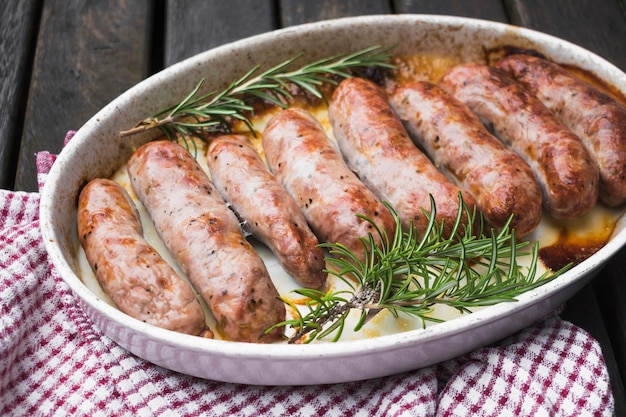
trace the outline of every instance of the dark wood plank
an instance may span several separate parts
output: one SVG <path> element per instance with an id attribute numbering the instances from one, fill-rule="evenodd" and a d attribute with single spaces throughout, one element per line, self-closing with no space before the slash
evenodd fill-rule
<path id="1" fill-rule="evenodd" d="M 511 22 L 518 25 L 542 31 L 568 40 L 594 52 L 620 68 L 626 71 L 626 17 L 624 13 L 624 8 L 620 7 L 620 1 L 624 6 L 624 0 L 504 0 L 511 18 Z"/>
<path id="2" fill-rule="evenodd" d="M 439 14 L 448 15 L 470 17 L 502 22 L 507 22 L 507 15 L 503 4 L 501 0 L 468 0 L 464 1 L 452 0 L 395 0 L 394 6 L 397 13 Z"/>
<path id="3" fill-rule="evenodd" d="M 57 153 L 61 150 L 64 136 L 67 130 L 77 129 L 100 109 L 128 88 L 148 75 L 149 43 L 149 19 L 151 15 L 151 5 L 148 1 L 124 0 L 107 1 L 51 0 L 45 2 L 38 39 L 19 158 L 15 188 L 34 192 L 37 188 L 35 158 L 36 151 L 46 150 Z"/>
<path id="4" fill-rule="evenodd" d="M 39 21 L 40 5 L 38 1 L 5 1 L 0 4 L 0 62 L 0 110 L 0 172 L 0 188 L 5 189 L 13 188 L 19 142 L 22 131 L 23 118 L 34 51 L 34 45 Z"/>
<path id="5" fill-rule="evenodd" d="M 274 3 L 270 0 L 256 0 L 252 2 L 245 0 L 210 1 L 198 0 L 170 0 L 167 5 L 165 44 L 165 65 L 168 66 L 183 59 L 222 44 L 272 30 L 277 28 L 278 23 L 275 17 Z"/>
<path id="6" fill-rule="evenodd" d="M 393 12 L 388 2 L 383 0 L 322 0 L 318 1 L 300 0 L 280 0 L 280 11 L 279 9 L 282 25 L 285 27 L 322 20 L 360 15 L 387 14 Z"/>

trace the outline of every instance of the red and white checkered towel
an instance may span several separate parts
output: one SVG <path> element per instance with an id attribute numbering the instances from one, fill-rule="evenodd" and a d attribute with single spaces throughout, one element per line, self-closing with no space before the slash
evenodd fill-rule
<path id="1" fill-rule="evenodd" d="M 0 414 L 4 416 L 43 415 L 126 416 L 176 415 L 197 416 L 397 416 L 613 416 L 614 404 L 607 371 L 599 345 L 588 333 L 554 315 L 498 343 L 431 367 L 398 375 L 360 382 L 300 387 L 271 387 L 230 384 L 194 378 L 163 369 L 134 356 L 114 343 L 91 322 L 77 304 L 75 297 L 49 263 L 41 238 L 38 217 L 39 194 L 0 190 Z M 39 153 L 40 184 L 56 156 L 47 153 Z"/>

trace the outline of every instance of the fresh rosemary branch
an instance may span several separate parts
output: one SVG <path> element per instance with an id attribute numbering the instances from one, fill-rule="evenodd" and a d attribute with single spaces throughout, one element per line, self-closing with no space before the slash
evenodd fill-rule
<path id="1" fill-rule="evenodd" d="M 120 136 L 128 136 L 158 128 L 172 140 L 177 135 L 186 138 L 193 136 L 203 138 L 206 133 L 229 131 L 232 121 L 241 121 L 254 133 L 251 120 L 254 111 L 250 100 L 260 99 L 283 108 L 288 107 L 293 98 L 289 87 L 294 86 L 320 99 L 324 98 L 320 88 L 325 83 L 337 84 L 337 79 L 347 78 L 356 73 L 363 73 L 371 67 L 388 68 L 394 67 L 389 62 L 388 48 L 374 46 L 349 55 L 325 58 L 290 71 L 286 69 L 303 54 L 299 54 L 255 76 L 260 66 L 256 66 L 221 92 L 213 91 L 207 94 L 199 94 L 204 80 L 200 81 L 187 97 L 178 104 L 142 121 L 132 129 L 120 132 Z"/>
<path id="2" fill-rule="evenodd" d="M 476 219 L 476 210 L 470 210 L 459 195 L 459 213 L 450 239 L 443 236 L 443 226 L 435 221 L 435 203 L 431 195 L 431 214 L 425 213 L 429 220 L 427 231 L 420 238 L 412 226 L 409 231 L 402 231 L 400 220 L 394 210 L 388 205 L 396 221 L 396 232 L 391 238 L 384 230 L 376 228 L 376 232 L 381 238 L 381 246 L 376 245 L 372 235 L 362 239 L 367 258 L 362 262 L 347 248 L 339 244 L 324 244 L 333 256 L 326 260 L 338 267 L 327 271 L 345 282 L 351 289 L 325 292 L 311 289 L 299 289 L 294 292 L 308 298 L 305 315 L 289 299 L 283 298 L 284 302 L 292 307 L 297 317 L 277 324 L 271 328 L 286 326 L 294 328 L 296 333 L 288 339 L 290 343 L 301 342 L 306 343 L 332 335 L 332 342 L 340 339 L 350 312 L 355 309 L 361 312 L 353 331 L 359 331 L 378 311 L 387 310 L 396 317 L 403 313 L 419 317 L 424 325 L 427 321 L 438 322 L 444 321 L 429 315 L 436 304 L 446 305 L 465 313 L 471 312 L 472 307 L 487 306 L 502 302 L 516 301 L 517 296 L 550 281 L 570 268 L 570 264 L 556 272 L 548 271 L 538 276 L 538 243 L 534 244 L 529 252 L 519 253 L 529 242 L 516 242 L 514 231 L 509 229 L 510 221 L 499 233 L 484 234 L 482 216 Z M 517 264 L 517 255 L 531 255 L 531 261 L 526 272 Z M 375 227 L 373 220 L 360 216 Z M 464 212 L 470 221 L 462 222 Z"/>

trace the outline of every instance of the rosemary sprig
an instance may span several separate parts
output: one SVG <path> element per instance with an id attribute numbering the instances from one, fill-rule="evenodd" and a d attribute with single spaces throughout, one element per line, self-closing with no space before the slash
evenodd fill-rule
<path id="1" fill-rule="evenodd" d="M 120 136 L 128 136 L 158 128 L 172 140 L 177 135 L 186 138 L 193 136 L 203 138 L 206 133 L 230 131 L 232 121 L 241 121 L 254 133 L 251 118 L 254 112 L 250 100 L 259 99 L 286 109 L 294 98 L 289 87 L 294 86 L 320 99 L 324 99 L 320 87 L 326 83 L 337 84 L 337 79 L 350 77 L 355 73 L 363 73 L 371 67 L 394 68 L 389 62 L 388 48 L 375 46 L 347 55 L 340 55 L 322 59 L 293 70 L 286 69 L 303 55 L 301 53 L 255 76 L 260 66 L 256 66 L 221 92 L 212 91 L 207 94 L 200 94 L 203 80 L 178 104 L 142 121 L 132 129 L 120 132 Z"/>
<path id="2" fill-rule="evenodd" d="M 340 339 L 350 312 L 356 310 L 361 312 L 353 331 L 359 331 L 378 311 L 387 310 L 396 317 L 403 313 L 419 317 L 425 327 L 427 321 L 440 322 L 444 320 L 429 315 L 437 304 L 448 306 L 468 314 L 472 307 L 486 306 L 498 303 L 515 301 L 518 296 L 550 281 L 569 269 L 570 264 L 556 272 L 547 271 L 538 276 L 538 243 L 534 244 L 529 252 L 519 253 L 529 242 L 516 242 L 514 231 L 509 228 L 510 221 L 499 233 L 484 234 L 482 216 L 476 219 L 476 210 L 470 210 L 459 195 L 459 212 L 450 239 L 443 236 L 443 225 L 435 221 L 435 203 L 431 195 L 431 214 L 425 213 L 429 220 L 427 231 L 420 238 L 412 226 L 407 232 L 402 230 L 400 220 L 394 210 L 388 205 L 396 221 L 396 232 L 391 238 L 384 230 L 379 229 L 370 218 L 360 216 L 375 227 L 382 243 L 377 247 L 372 235 L 362 239 L 367 258 L 362 262 L 345 246 L 338 244 L 324 244 L 334 256 L 326 259 L 337 268 L 327 271 L 345 282 L 350 289 L 326 292 L 310 289 L 299 289 L 294 292 L 308 298 L 304 315 L 289 299 L 283 298 L 297 316 L 271 327 L 291 326 L 296 333 L 288 339 L 290 343 L 301 342 L 306 343 L 332 335 L 332 342 Z M 517 255 L 531 255 L 531 260 L 526 272 L 517 262 Z M 462 222 L 464 212 L 470 221 Z"/>

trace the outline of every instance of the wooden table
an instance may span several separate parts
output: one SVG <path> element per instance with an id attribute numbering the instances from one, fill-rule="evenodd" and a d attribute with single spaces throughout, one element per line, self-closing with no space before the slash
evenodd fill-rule
<path id="1" fill-rule="evenodd" d="M 112 0 L 108 1 L 82 0 L 2 1 L 0 8 L 0 69 L 2 88 L 0 102 L 0 188 L 36 192 L 35 153 L 42 150 L 59 153 L 66 130 L 76 129 L 107 103 L 131 86 L 161 69 L 199 52 L 237 39 L 283 27 L 325 19 L 366 14 L 414 13 L 459 15 L 504 22 L 539 30 L 574 42 L 600 55 L 626 71 L 626 0 L 345 0 L 252 0 Z M 624 249 L 595 280 L 569 301 L 563 316 L 590 332 L 601 343 L 610 374 L 618 416 L 626 412 L 624 381 L 626 374 L 626 287 L 623 282 L 626 276 L 621 264 L 626 255 Z"/>

